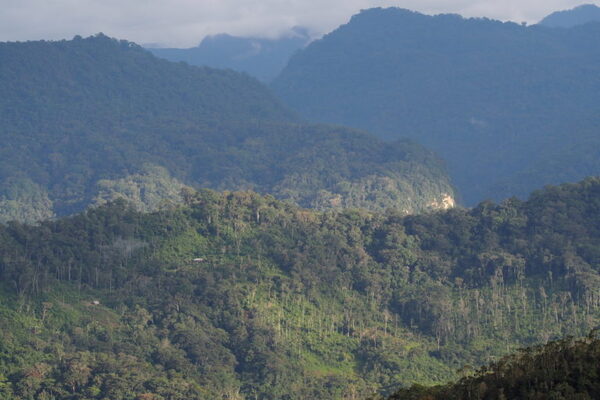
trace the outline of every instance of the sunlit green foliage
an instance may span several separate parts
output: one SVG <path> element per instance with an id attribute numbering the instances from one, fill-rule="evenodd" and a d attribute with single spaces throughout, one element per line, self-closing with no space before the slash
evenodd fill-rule
<path id="1" fill-rule="evenodd" d="M 434 387 L 415 386 L 400 390 L 387 400 L 455 400 L 471 399 L 475 400 L 492 399 L 531 399 L 535 400 L 558 399 L 594 399 L 600 397 L 600 342 L 597 331 L 593 331 L 588 337 L 576 340 L 571 337 L 561 340 L 551 342 L 545 345 L 520 349 L 518 353 L 503 358 L 474 372 L 465 370 L 466 376 L 455 383 Z"/>
<path id="2" fill-rule="evenodd" d="M 582 335 L 600 322 L 599 286 L 600 256 L 600 179 L 589 179 L 581 183 L 548 188 L 535 194 L 527 202 L 481 203 L 477 208 L 406 217 L 399 212 L 375 213 L 358 210 L 315 212 L 249 192 L 185 192 L 186 206 L 143 215 L 120 200 L 82 214 L 33 227 L 14 223 L 0 227 L 0 330 L 0 363 L 1 389 L 17 398 L 52 399 L 125 399 L 159 395 L 165 398 L 259 398 L 264 399 L 363 398 L 380 389 L 389 393 L 401 385 L 448 382 L 463 365 L 482 365 L 522 346 L 569 334 Z"/>

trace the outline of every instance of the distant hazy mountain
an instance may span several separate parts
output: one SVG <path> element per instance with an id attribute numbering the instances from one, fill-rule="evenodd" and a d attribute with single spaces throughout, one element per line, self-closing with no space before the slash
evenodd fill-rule
<path id="1" fill-rule="evenodd" d="M 544 26 L 553 27 L 572 27 L 585 24 L 591 22 L 600 22 L 600 8 L 592 4 L 585 4 L 587 5 L 582 5 L 573 9 L 569 10 L 555 12 L 544 18 L 539 24 Z"/>
<path id="2" fill-rule="evenodd" d="M 386 139 L 409 137 L 435 150 L 446 159 L 455 182 L 469 204 L 485 198 L 502 198 L 514 195 L 524 196 L 535 187 L 600 174 L 600 45 L 600 24 L 589 24 L 569 29 L 553 29 L 541 26 L 526 26 L 483 19 L 465 19 L 456 15 L 428 16 L 396 8 L 364 10 L 349 22 L 296 54 L 272 86 L 287 103 L 306 117 L 317 121 L 339 123 L 367 129 Z"/>
<path id="3" fill-rule="evenodd" d="M 232 36 L 223 34 L 206 37 L 197 47 L 187 49 L 169 48 L 148 48 L 152 53 L 159 57 L 172 61 L 184 61 L 192 65 L 205 66 L 217 68 L 227 68 L 241 72 L 245 72 L 263 81 L 270 81 L 278 75 L 295 52 L 305 46 L 310 40 L 308 32 L 302 28 L 296 28 L 291 36 L 283 37 L 279 39 L 249 38 Z"/>
<path id="4" fill-rule="evenodd" d="M 452 205 L 454 194 L 443 168 L 436 156 L 419 146 L 405 141 L 389 145 L 364 133 L 344 128 L 302 124 L 257 80 L 236 72 L 191 66 L 159 59 L 135 44 L 100 36 L 56 42 L 0 43 L 0 49 L 0 186 L 0 220 L 15 219 L 30 221 L 76 212 L 90 205 L 121 197 L 132 201 L 142 210 L 159 208 L 164 202 L 181 200 L 180 191 L 187 185 L 220 189 L 250 189 L 293 201 L 306 207 L 325 208 L 353 207 L 376 208 L 394 207 L 409 212 Z"/>

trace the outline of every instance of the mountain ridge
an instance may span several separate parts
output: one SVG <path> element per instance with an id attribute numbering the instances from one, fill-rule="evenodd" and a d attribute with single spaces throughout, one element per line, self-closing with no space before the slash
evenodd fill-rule
<path id="1" fill-rule="evenodd" d="M 304 123 L 270 93 L 269 89 L 253 78 L 236 72 L 191 66 L 159 59 L 135 44 L 98 35 L 87 39 L 77 37 L 71 41 L 11 43 L 0 44 L 0 89 L 5 94 L 0 101 L 0 116 L 4 122 L 0 128 L 4 144 L 0 151 L 0 208 L 3 220 L 18 218 L 33 221 L 39 218 L 73 213 L 95 203 L 120 196 L 137 201 L 141 209 L 160 204 L 159 197 L 166 194 L 165 202 L 182 202 L 177 192 L 184 186 L 207 187 L 217 189 L 252 189 L 312 207 L 396 207 L 411 212 L 428 208 L 448 195 L 456 197 L 438 157 L 418 145 L 404 141 L 388 145 L 362 132 L 346 128 Z"/>
<path id="2" fill-rule="evenodd" d="M 541 399 L 557 397 L 568 398 L 594 398 L 600 394 L 600 389 L 597 384 L 598 364 L 600 357 L 600 339 L 596 328 L 587 337 L 577 338 L 569 337 L 537 346 L 521 349 L 516 353 L 505 357 L 472 373 L 468 367 L 464 369 L 465 376 L 457 382 L 432 388 L 417 386 L 401 390 L 388 398 L 388 400 L 464 399 L 507 398 L 518 398 Z"/>
<path id="3" fill-rule="evenodd" d="M 559 11 L 553 13 L 547 16 L 538 23 L 539 25 L 551 27 L 557 27 L 568 28 L 593 22 L 600 22 L 600 8 L 594 4 L 584 4 L 569 10 Z"/>
<path id="4" fill-rule="evenodd" d="M 408 137 L 436 151 L 447 161 L 451 176 L 469 206 L 489 197 L 497 200 L 514 195 L 524 197 L 537 186 L 561 183 L 553 175 L 569 173 L 562 181 L 575 181 L 600 170 L 600 165 L 584 166 L 578 160 L 594 159 L 595 131 L 598 121 L 594 105 L 598 103 L 599 84 L 596 71 L 600 56 L 596 44 L 600 37 L 600 29 L 595 23 L 565 30 L 472 18 L 468 19 L 455 15 L 429 16 L 397 8 L 363 10 L 348 22 L 295 55 L 279 77 L 270 85 L 287 104 L 308 119 L 365 128 L 383 138 Z M 573 148 L 573 137 L 580 138 L 585 145 L 571 155 L 565 148 Z M 576 164 L 561 164 L 556 161 L 571 158 Z M 545 173 L 540 166 L 553 164 L 552 170 Z"/>
<path id="5" fill-rule="evenodd" d="M 271 39 L 248 37 L 239 37 L 226 34 L 211 35 L 204 38 L 198 46 L 186 49 L 166 48 L 147 48 L 156 56 L 172 61 L 181 61 L 200 66 L 204 65 L 216 68 L 227 68 L 246 73 L 264 82 L 269 82 L 279 74 L 294 53 L 309 43 L 311 39 L 307 29 L 299 27 L 292 30 L 289 35 L 276 39 Z"/>

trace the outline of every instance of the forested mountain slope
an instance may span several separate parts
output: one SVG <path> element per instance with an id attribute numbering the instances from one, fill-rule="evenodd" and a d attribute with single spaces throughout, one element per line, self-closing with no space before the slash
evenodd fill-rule
<path id="1" fill-rule="evenodd" d="M 468 375 L 456 383 L 430 388 L 416 386 L 398 391 L 388 400 L 406 400 L 519 399 L 594 399 L 600 397 L 600 340 L 596 329 L 588 337 L 576 340 L 570 337 L 544 345 L 522 349 L 517 353 L 503 358 L 499 361 L 480 369 L 473 375 Z"/>
<path id="2" fill-rule="evenodd" d="M 560 27 L 567 28 L 592 22 L 600 22 L 600 7 L 593 4 L 586 4 L 574 8 L 570 10 L 560 11 L 555 12 L 549 15 L 539 22 L 540 25 L 551 27 Z"/>
<path id="3" fill-rule="evenodd" d="M 296 54 L 272 86 L 287 103 L 306 117 L 316 121 L 340 123 L 368 130 L 385 138 L 409 137 L 434 150 L 446 160 L 455 183 L 470 206 L 486 198 L 499 199 L 515 195 L 525 198 L 532 189 L 545 185 L 577 180 L 600 173 L 599 141 L 600 67 L 600 24 L 590 24 L 569 29 L 554 29 L 541 26 L 526 26 L 483 19 L 465 19 L 456 15 L 428 16 L 396 8 L 366 10 L 355 16 L 349 22 Z"/>
<path id="4" fill-rule="evenodd" d="M 533 194 L 527 202 L 512 199 L 499 204 L 483 203 L 471 210 L 458 209 L 418 216 L 360 211 L 311 211 L 248 192 L 222 193 L 207 191 L 186 193 L 187 206 L 148 214 L 138 213 L 121 201 L 35 227 L 13 223 L 0 227 L 0 391 L 3 399 L 182 399 L 198 398 L 323 399 L 364 398 L 378 389 L 391 392 L 399 385 L 443 383 L 456 376 L 454 371 L 466 364 L 479 365 L 521 347 L 569 334 L 584 335 L 600 321 L 600 178 L 591 178 L 580 183 L 548 188 Z"/>
<path id="5" fill-rule="evenodd" d="M 277 76 L 286 65 L 292 55 L 298 50 L 302 48 L 311 40 L 307 30 L 300 28 L 296 28 L 289 35 L 276 39 L 240 37 L 223 34 L 208 36 L 196 47 L 184 49 L 174 48 L 149 48 L 147 49 L 157 56 L 172 61 L 183 61 L 193 65 L 232 69 L 239 72 L 245 72 L 265 82 L 269 82 Z"/>
<path id="6" fill-rule="evenodd" d="M 271 193 L 309 207 L 365 207 L 374 209 L 392 207 L 412 212 L 442 205 L 445 198 L 453 198 L 454 194 L 440 161 L 429 151 L 405 141 L 387 145 L 364 133 L 343 128 L 302 124 L 259 82 L 243 74 L 170 62 L 156 58 L 135 44 L 98 35 L 90 38 L 56 42 L 0 43 L 0 176 L 0 220 L 16 219 L 30 221 L 77 212 L 89 205 L 120 197 L 134 201 L 140 209 L 155 209 L 165 202 L 180 201 L 179 191 L 186 185 L 224 189 L 248 189 Z"/>

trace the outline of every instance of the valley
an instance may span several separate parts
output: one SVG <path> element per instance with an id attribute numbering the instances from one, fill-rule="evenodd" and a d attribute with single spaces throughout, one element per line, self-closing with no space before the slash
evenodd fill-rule
<path id="1" fill-rule="evenodd" d="M 253 0 L 242 6 L 218 3 L 144 4 L 143 15 L 110 2 L 62 25 L 63 33 L 80 26 L 76 36 L 50 33 L 55 23 L 40 16 L 34 33 L 28 33 L 20 3 L 9 6 L 5 13 L 24 25 L 17 29 L 1 15 L 0 40 L 14 34 L 24 40 L 0 41 L 0 399 L 5 400 L 284 400 L 592 399 L 600 397 L 600 179 L 598 7 L 592 4 L 552 13 L 537 23 L 390 8 L 357 8 L 357 4 L 320 5 L 316 15 L 298 10 L 310 2 L 268 6 Z M 145 46 L 103 34 L 78 35 L 100 25 L 144 39 Z M 71 3 L 60 12 L 66 16 L 84 9 Z M 352 9 L 353 16 L 340 26 L 342 13 Z M 197 47 L 172 47 L 199 39 Z"/>

